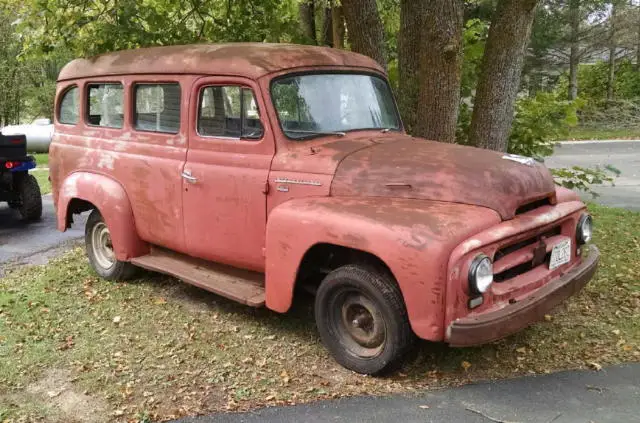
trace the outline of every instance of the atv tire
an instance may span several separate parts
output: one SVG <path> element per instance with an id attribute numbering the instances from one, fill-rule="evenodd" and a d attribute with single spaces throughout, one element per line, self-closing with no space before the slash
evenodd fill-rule
<path id="1" fill-rule="evenodd" d="M 14 203 L 24 221 L 38 221 L 42 216 L 42 198 L 40 189 L 36 179 L 33 175 L 25 174 L 17 180 L 16 187 L 19 198 L 19 201 Z"/>

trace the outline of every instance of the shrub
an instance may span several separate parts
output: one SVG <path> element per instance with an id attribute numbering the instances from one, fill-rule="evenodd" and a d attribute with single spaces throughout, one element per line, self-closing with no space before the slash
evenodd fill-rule
<path id="1" fill-rule="evenodd" d="M 509 152 L 535 158 L 539 158 L 552 155 L 555 144 L 554 140 L 567 134 L 567 129 L 571 126 L 575 126 L 577 122 L 577 109 L 582 103 L 578 101 L 571 102 L 567 101 L 559 101 L 554 94 L 550 93 L 539 92 L 535 97 L 522 98 L 518 100 L 509 142 Z"/>

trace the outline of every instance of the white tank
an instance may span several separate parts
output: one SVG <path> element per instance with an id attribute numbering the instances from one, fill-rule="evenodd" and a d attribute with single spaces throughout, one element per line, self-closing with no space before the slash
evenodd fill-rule
<path id="1" fill-rule="evenodd" d="M 49 119 L 36 119 L 31 124 L 19 125 L 12 125 L 4 127 L 1 131 L 3 135 L 19 135 L 21 134 L 26 136 L 27 148 L 28 152 L 43 153 L 48 152 L 54 129 L 53 125 Z"/>

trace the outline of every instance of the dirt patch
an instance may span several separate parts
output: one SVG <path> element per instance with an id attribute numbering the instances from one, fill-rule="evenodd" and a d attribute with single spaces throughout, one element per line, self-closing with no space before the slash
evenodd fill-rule
<path id="1" fill-rule="evenodd" d="M 85 393 L 80 393 L 76 391 L 73 385 L 73 380 L 69 371 L 57 369 L 51 369 L 46 372 L 43 378 L 28 386 L 27 392 L 38 397 L 43 403 L 64 415 L 67 422 L 78 422 L 97 423 L 104 422 L 107 411 L 107 406 L 104 402 Z"/>

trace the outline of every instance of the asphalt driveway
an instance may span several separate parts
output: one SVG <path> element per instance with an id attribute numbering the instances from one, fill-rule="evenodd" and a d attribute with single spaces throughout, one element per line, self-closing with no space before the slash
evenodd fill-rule
<path id="1" fill-rule="evenodd" d="M 564 143 L 557 147 L 553 156 L 545 160 L 545 164 L 551 168 L 579 166 L 590 168 L 603 167 L 607 165 L 612 165 L 622 172 L 615 182 L 615 186 L 600 186 L 593 189 L 601 195 L 595 201 L 605 205 L 640 211 L 640 141 L 576 141 Z M 583 200 L 594 201 L 590 195 L 584 194 Z"/>
<path id="2" fill-rule="evenodd" d="M 17 212 L 8 208 L 4 203 L 0 204 L 0 272 L 8 263 L 21 264 L 40 264 L 44 263 L 62 249 L 82 238 L 84 234 L 84 225 L 86 218 L 83 216 L 77 217 L 74 228 L 63 233 L 56 231 L 55 214 L 51 195 L 44 195 L 43 200 L 43 217 L 41 221 L 33 223 L 26 223 L 21 220 Z"/>
<path id="3" fill-rule="evenodd" d="M 246 413 L 232 414 L 221 413 L 206 417 L 181 419 L 175 423 L 310 423 L 333 422 L 366 423 L 391 422 L 414 423 L 447 423 L 454 422 L 477 423 L 616 423 L 640 421 L 640 363 L 609 367 L 599 372 L 591 371 L 569 371 L 546 375 L 472 384 L 457 388 L 406 395 L 387 397 L 359 397 L 287 407 L 269 408 Z"/>

